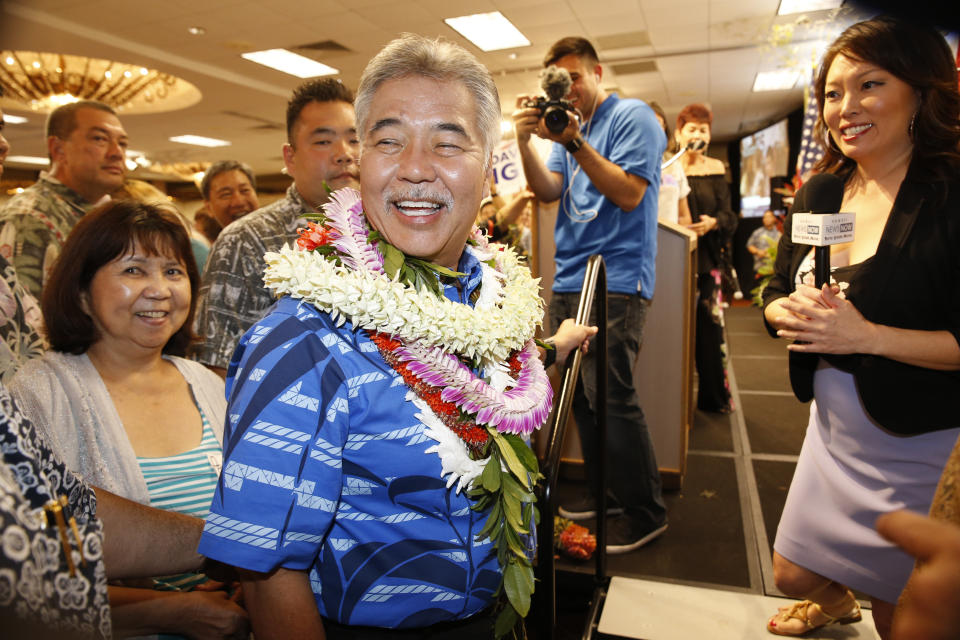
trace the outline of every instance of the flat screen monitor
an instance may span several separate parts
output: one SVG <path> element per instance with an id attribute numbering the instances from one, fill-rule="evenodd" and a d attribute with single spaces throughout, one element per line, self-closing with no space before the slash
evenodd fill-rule
<path id="1" fill-rule="evenodd" d="M 742 216 L 747 217 L 761 216 L 770 207 L 771 197 L 771 178 L 778 176 L 785 176 L 787 172 L 789 150 L 787 120 L 784 119 L 741 139 L 740 145 L 741 157 L 741 176 L 740 187 Z"/>

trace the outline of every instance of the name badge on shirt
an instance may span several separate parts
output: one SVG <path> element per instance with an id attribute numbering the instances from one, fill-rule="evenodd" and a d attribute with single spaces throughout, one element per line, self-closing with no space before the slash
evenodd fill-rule
<path id="1" fill-rule="evenodd" d="M 211 467 L 219 478 L 222 470 L 222 466 L 223 458 L 222 453 L 218 452 L 211 452 L 206 454 L 208 462 Z"/>

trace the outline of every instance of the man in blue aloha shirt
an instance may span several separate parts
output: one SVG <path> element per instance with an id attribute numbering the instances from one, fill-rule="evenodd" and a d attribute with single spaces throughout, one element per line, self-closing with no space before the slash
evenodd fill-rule
<path id="1" fill-rule="evenodd" d="M 333 299 L 334 313 L 323 312 L 298 296 L 282 297 L 269 314 L 242 337 L 227 373 L 228 415 L 224 441 L 224 467 L 199 550 L 206 556 L 239 568 L 256 638 L 491 638 L 494 626 L 489 611 L 502 576 L 494 543 L 476 540 L 489 513 L 473 511 L 465 490 L 448 478 L 448 462 L 459 469 L 454 476 L 467 477 L 474 460 L 437 455 L 438 441 L 425 426 L 429 412 L 393 364 L 388 363 L 366 330 L 357 329 Z M 382 239 L 400 251 L 438 266 L 449 275 L 436 281 L 442 298 L 430 298 L 451 308 L 481 309 L 491 268 L 468 243 L 500 124 L 499 98 L 488 70 L 458 45 L 407 35 L 388 45 L 365 69 L 355 102 L 362 158 L 360 179 L 363 213 Z M 536 281 L 530 279 L 529 336 L 542 314 Z M 427 313 L 418 324 L 398 309 L 391 315 L 425 331 L 435 324 Z M 380 291 L 372 289 L 363 296 L 345 296 L 342 304 L 360 308 Z M 344 258 L 350 276 L 369 277 Z M 281 255 L 288 249 L 268 256 L 268 276 Z M 488 325 L 476 334 L 510 330 Z M 369 259 L 385 261 L 378 251 Z M 590 332 L 580 332 L 576 345 Z"/>

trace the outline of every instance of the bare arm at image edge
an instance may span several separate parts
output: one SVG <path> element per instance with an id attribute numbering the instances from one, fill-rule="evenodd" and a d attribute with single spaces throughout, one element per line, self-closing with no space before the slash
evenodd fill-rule
<path id="1" fill-rule="evenodd" d="M 204 524 L 203 520 L 189 516 L 151 508 L 117 496 L 101 488 L 95 488 L 97 499 L 97 515 L 103 523 L 104 533 L 104 559 L 108 578 L 113 579 L 171 574 L 198 569 L 203 558 L 196 552 Z"/>

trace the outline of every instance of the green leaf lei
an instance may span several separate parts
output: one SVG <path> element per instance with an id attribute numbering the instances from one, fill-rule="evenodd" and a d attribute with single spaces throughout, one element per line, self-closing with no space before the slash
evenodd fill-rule
<path id="1" fill-rule="evenodd" d="M 491 439 L 488 445 L 489 459 L 478 481 L 466 494 L 475 501 L 471 508 L 478 512 L 489 508 L 490 512 L 483 528 L 477 535 L 477 540 L 489 539 L 495 545 L 503 580 L 495 595 L 500 597 L 497 607 L 499 611 L 494 628 L 496 639 L 512 633 L 513 637 L 525 637 L 524 619 L 528 614 L 535 583 L 532 559 L 536 546 L 527 542 L 536 536 L 531 527 L 537 527 L 540 518 L 533 489 L 542 477 L 535 454 L 518 435 L 499 433 L 494 427 L 486 427 Z"/>

